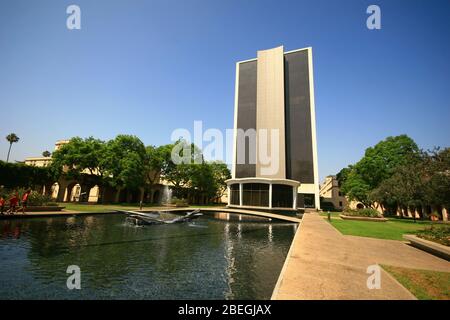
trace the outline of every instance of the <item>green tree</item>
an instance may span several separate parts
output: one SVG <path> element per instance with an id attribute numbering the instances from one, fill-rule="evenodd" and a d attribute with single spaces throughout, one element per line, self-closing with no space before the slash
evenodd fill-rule
<path id="1" fill-rule="evenodd" d="M 135 136 L 129 135 L 118 135 L 115 139 L 108 141 L 103 158 L 101 162 L 104 167 L 111 185 L 117 189 L 115 201 L 119 202 L 121 189 L 128 188 L 134 190 L 141 189 L 141 200 L 143 195 L 143 190 L 145 183 L 145 172 L 146 150 L 144 145 L 140 139 Z"/>
<path id="2" fill-rule="evenodd" d="M 79 137 L 73 137 L 68 143 L 63 145 L 53 153 L 51 166 L 54 172 L 58 172 L 65 175 L 67 179 L 73 179 L 79 182 L 84 192 L 88 193 L 90 189 L 96 185 L 99 187 L 100 203 L 103 199 L 104 191 L 104 187 L 106 183 L 105 169 L 103 160 L 106 148 L 105 143 L 101 140 L 90 137 L 84 139 Z"/>
<path id="3" fill-rule="evenodd" d="M 191 180 L 193 172 L 195 171 L 193 165 L 196 164 L 203 163 L 203 157 L 200 149 L 192 143 L 183 140 L 179 140 L 172 145 L 170 161 L 168 161 L 163 169 L 163 173 L 164 179 L 170 183 L 175 196 L 181 198 L 186 198 L 190 195 L 192 195 L 192 182 Z M 177 163 L 177 159 L 173 159 L 177 157 L 184 160 L 180 163 Z"/>
<path id="4" fill-rule="evenodd" d="M 50 152 L 46 150 L 47 151 L 42 152 L 42 156 L 45 157 L 50 157 L 51 155 L 51 153 Z"/>
<path id="5" fill-rule="evenodd" d="M 365 206 L 372 206 L 373 202 L 369 196 L 369 193 L 380 185 L 382 181 L 392 176 L 400 166 L 405 165 L 412 161 L 416 161 L 420 154 L 417 144 L 410 138 L 406 134 L 393 137 L 389 137 L 373 146 L 366 149 L 364 157 L 354 165 L 342 170 L 338 175 L 342 190 L 349 200 L 354 200 L 362 202 Z"/>
<path id="6" fill-rule="evenodd" d="M 341 191 L 347 196 L 349 200 L 353 200 L 358 201 L 362 203 L 366 206 L 371 206 L 371 202 L 369 198 L 369 193 L 371 189 L 370 185 L 361 177 L 356 170 L 353 170 L 348 173 L 348 175 L 342 184 Z"/>
<path id="7" fill-rule="evenodd" d="M 425 198 L 428 204 L 440 206 L 441 205 L 447 209 L 450 213 L 450 148 L 446 148 L 442 150 L 436 149 L 428 153 L 424 167 L 424 178 Z"/>
<path id="8" fill-rule="evenodd" d="M 44 185 L 52 185 L 54 181 L 56 181 L 58 177 L 54 175 L 54 172 L 48 167 L 39 167 L 31 166 L 20 163 L 8 163 L 0 160 L 0 186 L 3 186 L 7 188 L 29 188 L 38 189 Z"/>
<path id="9" fill-rule="evenodd" d="M 219 161 L 209 162 L 209 164 L 212 168 L 214 180 L 216 193 L 215 196 L 218 200 L 224 195 L 227 189 L 226 180 L 231 179 L 231 173 L 228 167 L 225 163 Z"/>
<path id="10" fill-rule="evenodd" d="M 224 163 L 218 162 L 208 162 L 204 160 L 201 150 L 194 144 L 181 140 L 170 146 L 171 148 L 171 157 L 169 161 L 166 160 L 162 172 L 164 179 L 170 183 L 175 196 L 179 198 L 185 198 L 191 203 L 195 202 L 203 204 L 221 197 L 226 189 L 225 181 L 231 177 L 230 171 Z M 177 156 L 186 160 L 181 163 L 176 163 L 173 158 Z"/>
<path id="11" fill-rule="evenodd" d="M 392 176 L 382 181 L 379 186 L 370 192 L 369 197 L 372 202 L 376 202 L 381 205 L 383 209 L 394 214 L 398 207 L 403 215 L 408 208 L 413 211 L 424 203 L 425 198 L 424 181 L 424 159 L 425 153 L 421 156 L 410 160 L 403 165 L 398 166 Z"/>
<path id="12" fill-rule="evenodd" d="M 202 204 L 207 203 L 215 194 L 215 189 L 214 176 L 212 168 L 208 163 L 204 162 L 200 164 L 194 164 L 190 165 L 188 173 L 189 175 L 189 187 L 188 189 L 191 202 L 196 202 Z"/>
<path id="13" fill-rule="evenodd" d="M 145 171 L 146 186 L 149 192 L 150 196 L 150 203 L 153 203 L 153 192 L 156 185 L 160 181 L 161 175 L 164 171 L 166 167 L 170 165 L 171 157 L 172 143 L 167 145 L 159 146 L 160 147 L 150 146 L 146 146 L 146 155 L 144 173 Z"/>
<path id="14" fill-rule="evenodd" d="M 11 149 L 13 143 L 17 143 L 20 139 L 15 133 L 11 133 L 6 136 L 6 140 L 10 143 L 7 156 L 7 158 L 6 162 L 9 162 L 9 158 Z"/>

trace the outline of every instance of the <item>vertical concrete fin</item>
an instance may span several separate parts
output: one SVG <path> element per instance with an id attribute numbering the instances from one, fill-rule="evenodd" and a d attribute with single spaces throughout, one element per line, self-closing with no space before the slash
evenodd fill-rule
<path id="1" fill-rule="evenodd" d="M 268 50 L 258 51 L 257 64 L 257 119 L 256 123 L 257 133 L 257 145 L 256 149 L 257 153 L 256 175 L 258 177 L 286 179 L 285 156 L 285 137 L 284 78 L 284 53 L 283 46 Z M 274 141 L 275 145 L 272 144 L 272 137 L 274 129 L 278 134 L 278 138 Z M 265 131 L 267 135 L 262 134 L 261 130 Z M 267 140 L 262 138 L 266 136 Z"/>

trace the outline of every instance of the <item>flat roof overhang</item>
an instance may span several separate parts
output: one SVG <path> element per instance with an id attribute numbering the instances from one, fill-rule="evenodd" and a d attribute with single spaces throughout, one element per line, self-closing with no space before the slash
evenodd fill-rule
<path id="1" fill-rule="evenodd" d="M 229 186 L 233 184 L 242 183 L 258 183 L 273 184 L 277 184 L 288 185 L 293 187 L 297 187 L 301 184 L 299 181 L 287 179 L 279 179 L 263 178 L 251 177 L 249 178 L 241 178 L 229 179 L 225 181 L 227 184 Z"/>

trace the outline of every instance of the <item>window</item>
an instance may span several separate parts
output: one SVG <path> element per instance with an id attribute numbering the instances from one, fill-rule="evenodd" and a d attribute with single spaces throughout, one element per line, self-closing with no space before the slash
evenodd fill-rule
<path id="1" fill-rule="evenodd" d="M 268 207 L 269 205 L 269 185 L 260 183 L 243 183 L 243 205 L 251 206 L 255 206 Z"/>
<path id="2" fill-rule="evenodd" d="M 292 186 L 276 184 L 275 183 L 272 187 L 272 207 L 287 208 L 292 208 L 293 204 L 293 191 Z"/>
<path id="3" fill-rule="evenodd" d="M 239 195 L 239 184 L 234 184 L 230 186 L 230 204 L 234 205 L 238 205 L 240 204 Z"/>
<path id="4" fill-rule="evenodd" d="M 315 199 L 314 194 L 304 194 L 304 207 L 307 208 L 314 208 L 315 206 Z"/>

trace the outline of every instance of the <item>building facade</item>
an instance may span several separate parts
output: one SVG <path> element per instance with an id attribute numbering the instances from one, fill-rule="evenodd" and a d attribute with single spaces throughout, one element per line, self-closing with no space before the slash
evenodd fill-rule
<path id="1" fill-rule="evenodd" d="M 151 191 L 142 189 L 138 190 L 118 189 L 108 186 L 104 186 L 103 190 L 97 185 L 88 185 L 84 184 L 80 181 L 72 179 L 68 179 L 64 176 L 62 176 L 50 186 L 43 186 L 43 193 L 49 195 L 58 202 L 62 202 L 109 203 L 120 202 L 137 203 L 141 202 L 148 203 L 160 204 L 165 201 L 170 190 L 170 184 L 160 177 L 158 178 L 158 182 Z M 52 157 L 29 157 L 24 160 L 24 164 L 32 166 L 43 167 L 49 166 L 52 161 Z M 54 151 L 56 151 L 71 140 L 58 140 L 55 144 Z M 82 173 L 88 175 L 93 174 L 86 168 Z M 98 174 L 95 170 L 94 175 Z"/>
<path id="2" fill-rule="evenodd" d="M 328 175 L 323 183 L 320 187 L 320 196 L 324 202 L 328 202 L 332 204 L 335 209 L 343 210 L 348 204 L 347 199 L 340 190 L 338 181 L 335 175 Z"/>
<path id="3" fill-rule="evenodd" d="M 234 148 L 232 172 L 232 179 L 227 181 L 228 191 L 228 206 L 233 207 L 244 207 L 270 209 L 286 209 L 295 210 L 308 207 L 320 209 L 314 97 L 312 48 L 307 48 L 284 52 L 283 46 L 258 52 L 256 59 L 237 62 L 236 69 L 234 127 Z"/>

